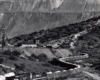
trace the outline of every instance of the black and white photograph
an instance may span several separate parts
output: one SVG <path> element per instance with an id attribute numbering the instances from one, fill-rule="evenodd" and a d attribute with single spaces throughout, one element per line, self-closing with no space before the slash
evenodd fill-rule
<path id="1" fill-rule="evenodd" d="M 100 80 L 100 0 L 0 0 L 0 80 Z"/>

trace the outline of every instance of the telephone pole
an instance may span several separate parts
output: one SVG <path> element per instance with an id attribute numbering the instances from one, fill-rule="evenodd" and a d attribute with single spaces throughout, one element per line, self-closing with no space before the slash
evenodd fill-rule
<path id="1" fill-rule="evenodd" d="M 2 24 L 2 53 L 4 51 L 5 41 L 5 31 L 4 24 Z"/>

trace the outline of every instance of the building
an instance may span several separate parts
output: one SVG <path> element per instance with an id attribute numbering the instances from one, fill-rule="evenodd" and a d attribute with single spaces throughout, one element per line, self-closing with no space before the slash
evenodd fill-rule
<path id="1" fill-rule="evenodd" d="M 21 48 L 22 47 L 23 48 L 28 47 L 32 47 L 33 48 L 37 47 L 37 44 L 22 44 Z"/>
<path id="2" fill-rule="evenodd" d="M 56 43 L 52 45 L 52 48 L 58 48 L 60 46 Z"/>
<path id="3" fill-rule="evenodd" d="M 0 80 L 14 80 L 15 74 L 14 72 L 9 72 L 11 73 L 7 73 L 3 75 L 0 75 Z"/>

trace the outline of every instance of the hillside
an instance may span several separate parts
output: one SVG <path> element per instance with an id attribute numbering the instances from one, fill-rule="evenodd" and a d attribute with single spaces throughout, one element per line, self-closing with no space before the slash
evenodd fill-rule
<path id="1" fill-rule="evenodd" d="M 10 11 L 10 12 L 13 11 L 41 11 L 43 12 L 54 11 L 58 12 L 56 11 L 60 12 L 58 11 L 62 12 L 75 11 L 100 11 L 100 1 L 98 0 L 0 0 L 0 11 L 4 12 L 7 11 L 7 12 Z"/>
<path id="2" fill-rule="evenodd" d="M 76 55 L 76 53 L 80 52 L 87 53 L 89 54 L 89 58 L 84 60 L 86 63 L 94 64 L 90 67 L 100 71 L 100 64 L 99 66 L 100 62 L 100 35 L 99 30 L 100 32 L 100 27 L 99 25 L 96 29 L 96 27 L 89 33 L 85 35 L 81 38 L 78 40 L 77 45 L 73 53 Z"/>
<path id="3" fill-rule="evenodd" d="M 3 23 L 6 28 L 6 32 L 9 39 L 10 38 L 14 37 L 24 34 L 29 34 L 29 33 L 45 29 L 53 28 L 58 27 L 65 25 L 66 25 L 78 22 L 84 21 L 90 18 L 95 17 L 99 15 L 100 15 L 100 13 L 98 12 L 83 12 L 77 13 L 71 12 L 65 13 L 61 12 L 63 13 L 50 13 L 34 12 L 12 12 L 14 13 L 10 12 L 6 12 L 8 13 L 4 13 L 4 15 L 1 15 L 1 20 L 0 24 Z M 0 27 L 1 29 L 1 24 Z M 2 12 L 1 14 L 3 14 Z"/>
<path id="4" fill-rule="evenodd" d="M 0 24 L 2 23 L 6 24 L 4 26 L 6 27 L 6 31 L 8 38 L 10 38 L 18 36 L 24 34 L 28 34 L 32 32 L 38 31 L 44 29 L 54 28 L 57 27 L 74 23 L 84 21 L 90 18 L 95 17 L 99 15 L 100 15 L 100 1 L 98 0 L 0 0 Z M 1 24 L 0 27 L 1 29 Z"/>
<path id="5" fill-rule="evenodd" d="M 56 43 L 56 41 L 54 42 L 54 40 L 63 39 L 61 38 L 66 37 L 65 41 L 68 39 L 66 38 L 72 34 L 74 34 L 84 30 L 85 28 L 94 27 L 94 26 L 96 23 L 100 18 L 100 16 L 98 17 L 92 18 L 85 21 L 84 21 L 77 23 L 67 25 L 59 26 L 58 27 L 45 30 L 41 30 L 37 32 L 38 31 L 34 32 L 31 33 L 27 34 L 26 34 L 12 38 L 11 40 L 10 38 L 10 43 L 14 44 L 17 43 L 21 42 L 22 43 L 35 43 L 37 39 L 38 41 L 39 39 L 40 43 L 44 43 L 49 44 L 46 42 L 50 42 L 51 40 L 51 44 L 53 40 L 54 43 Z"/>
<path id="6" fill-rule="evenodd" d="M 67 26 L 67 25 L 55 28 L 54 29 L 42 30 L 38 32 L 34 32 L 30 34 L 22 35 L 11 39 L 10 41 L 13 43 L 18 42 L 20 42 L 25 43 L 23 42 L 29 43 L 33 43 L 35 39 L 39 39 L 41 43 L 49 44 L 51 42 L 56 43 L 62 41 L 60 40 L 64 40 L 63 44 L 59 47 L 67 48 L 70 49 L 66 46 L 69 45 L 66 43 L 68 43 L 72 40 L 68 39 L 67 35 L 68 37 L 69 35 L 77 33 L 84 30 L 85 28 L 87 29 L 91 27 L 93 28 L 90 32 L 78 38 L 77 43 L 75 46 L 76 46 L 74 50 L 72 50 L 73 55 L 76 55 L 82 53 L 87 53 L 89 54 L 89 58 L 84 60 L 83 61 L 85 62 L 80 64 L 85 65 L 85 63 L 88 64 L 88 63 L 93 65 L 92 66 L 88 66 L 92 68 L 100 71 L 100 65 L 99 67 L 100 61 L 100 32 L 99 34 L 100 28 L 100 16 L 94 18 L 93 18 L 92 18 L 85 21 L 79 22 L 80 23 L 71 24 Z M 61 56 L 59 55 L 63 56 L 65 55 L 64 51 L 65 51 L 67 50 L 63 50 L 63 51 L 59 49 L 60 50 L 56 50 L 58 54 L 57 57 Z M 63 54 L 62 55 L 59 53 L 63 53 Z M 56 51 L 55 54 L 56 56 Z"/>

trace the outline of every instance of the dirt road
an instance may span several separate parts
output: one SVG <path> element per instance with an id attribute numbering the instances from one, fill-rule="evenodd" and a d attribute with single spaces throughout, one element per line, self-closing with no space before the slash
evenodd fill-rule
<path id="1" fill-rule="evenodd" d="M 100 76 L 96 75 L 86 71 L 84 71 L 82 72 L 90 76 L 94 79 L 96 80 L 100 80 Z"/>

